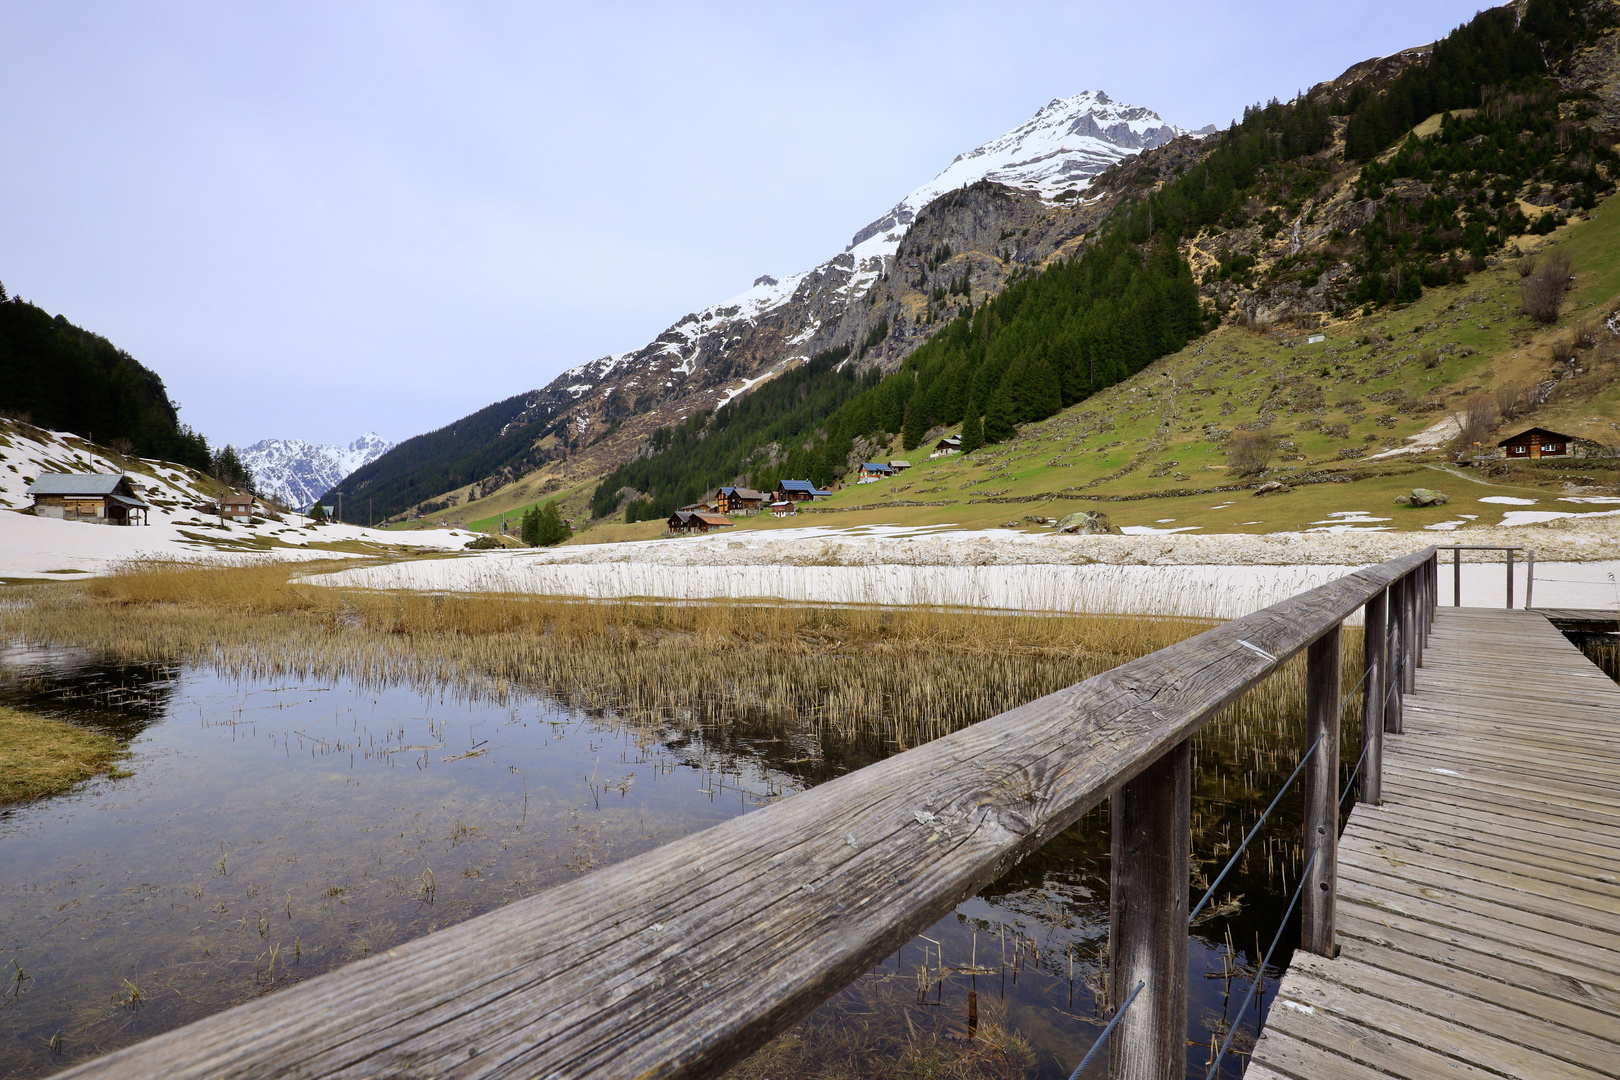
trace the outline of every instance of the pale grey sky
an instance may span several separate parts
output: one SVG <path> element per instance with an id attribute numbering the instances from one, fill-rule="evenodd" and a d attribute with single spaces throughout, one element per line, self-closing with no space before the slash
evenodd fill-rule
<path id="1" fill-rule="evenodd" d="M 965 151 L 1018 125 L 1051 99 L 1096 87 L 1182 126 L 1225 125 L 1249 103 L 1302 90 L 1357 61 L 1435 39 L 1474 13 L 1474 3 L 1349 0 L 1341 2 L 560 4 L 405 0 L 251 3 L 0 0 L 0 278 L 12 291 L 112 340 L 163 376 L 185 419 L 217 442 L 287 436 L 343 443 L 369 428 L 398 441 L 550 380 L 568 366 L 642 345 L 682 315 L 746 289 L 758 274 L 800 271 L 840 251 L 852 233 Z"/>

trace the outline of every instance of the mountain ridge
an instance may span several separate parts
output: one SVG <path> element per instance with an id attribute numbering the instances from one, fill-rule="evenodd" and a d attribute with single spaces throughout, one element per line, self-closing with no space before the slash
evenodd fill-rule
<path id="1" fill-rule="evenodd" d="M 423 495 L 426 484 L 411 483 L 412 465 L 383 458 L 339 486 L 348 498 L 373 497 L 394 517 L 412 508 L 404 492 L 436 510 L 463 500 L 475 485 L 481 494 L 513 483 L 539 470 L 549 474 L 531 489 L 540 494 L 601 473 L 632 456 L 652 430 L 702 410 L 712 410 L 758 383 L 820 352 L 847 346 L 889 370 L 937 327 L 938 312 L 906 295 L 912 288 L 873 293 L 902 258 L 901 246 L 925 208 L 952 192 L 991 182 L 1004 189 L 993 197 L 1019 206 L 1010 216 L 1025 230 L 1056 205 L 1062 212 L 1048 243 L 1027 243 L 1015 258 L 955 257 L 951 270 L 965 283 L 965 300 L 999 290 L 1016 271 L 1049 258 L 1092 224 L 1096 216 L 1078 196 L 1096 174 L 1141 150 L 1200 135 L 1170 125 L 1150 109 L 1116 102 L 1100 91 L 1087 91 L 1043 105 L 1026 123 L 963 154 L 854 234 L 844 251 L 808 270 L 784 275 L 761 274 L 747 290 L 681 318 L 640 349 L 605 356 L 571 367 L 544 386 L 521 396 L 525 405 L 505 423 L 496 439 L 528 438 L 527 447 L 480 447 L 479 460 L 491 466 L 490 473 L 472 477 L 462 466 L 448 470 L 461 483 Z"/>

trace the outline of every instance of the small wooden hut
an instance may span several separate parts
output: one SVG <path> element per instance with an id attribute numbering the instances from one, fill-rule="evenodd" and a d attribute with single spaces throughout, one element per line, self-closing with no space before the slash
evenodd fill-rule
<path id="1" fill-rule="evenodd" d="M 1508 459 L 1532 459 L 1569 456 L 1569 444 L 1573 441 L 1573 437 L 1538 427 L 1534 427 L 1503 440 L 1498 444 Z"/>
<path id="2" fill-rule="evenodd" d="M 141 499 L 129 477 L 123 474 L 78 473 L 47 473 L 37 478 L 25 492 L 32 498 L 35 516 L 75 521 L 89 521 L 117 525 L 148 524 L 149 505 Z"/>

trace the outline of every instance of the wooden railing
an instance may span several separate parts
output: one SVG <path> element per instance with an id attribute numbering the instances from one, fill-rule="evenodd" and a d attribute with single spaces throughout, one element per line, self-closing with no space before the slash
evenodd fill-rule
<path id="1" fill-rule="evenodd" d="M 1436 551 L 1432 549 L 1362 570 L 998 716 L 594 874 L 68 1070 L 71 1077 L 649 1077 L 715 1077 L 925 929 L 1110 796 L 1113 800 L 1110 980 L 1114 1009 L 1141 984 L 1108 1044 L 1111 1076 L 1148 1079 L 1184 1076 L 1186 1052 L 1191 735 L 1300 651 L 1307 651 L 1307 761 L 1302 948 L 1328 956 L 1334 951 L 1342 623 L 1365 607 L 1367 658 L 1362 800 L 1378 800 L 1382 732 L 1401 729 L 1401 708 L 1436 602 Z"/>
<path id="2" fill-rule="evenodd" d="M 1462 572 L 1462 551 L 1505 551 L 1506 587 L 1506 607 L 1510 609 L 1514 607 L 1514 552 L 1526 552 L 1526 580 L 1524 609 L 1530 609 L 1532 604 L 1535 564 L 1534 553 L 1522 546 L 1488 545 L 1441 545 L 1436 551 L 1449 551 L 1453 553 L 1454 582 L 1454 606 L 1461 606 Z"/>

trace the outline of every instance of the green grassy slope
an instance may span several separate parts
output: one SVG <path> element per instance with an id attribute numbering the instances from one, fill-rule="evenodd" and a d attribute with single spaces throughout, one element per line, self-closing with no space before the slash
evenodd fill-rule
<path id="1" fill-rule="evenodd" d="M 1620 202 L 1610 201 L 1546 239 L 1572 253 L 1578 273 L 1558 324 L 1542 329 L 1520 313 L 1519 277 L 1507 260 L 1462 284 L 1428 291 L 1418 303 L 1326 327 L 1320 343 L 1306 344 L 1306 333 L 1287 328 L 1259 333 L 1225 325 L 1126 381 L 974 455 L 920 463 L 895 479 L 846 487 L 811 513 L 785 521 L 752 519 L 745 529 L 811 524 L 997 525 L 1032 515 L 1057 517 L 1084 508 L 1102 509 L 1118 524 L 1253 533 L 1322 526 L 1330 513 L 1366 511 L 1393 528 L 1414 529 L 1474 514 L 1481 523 L 1496 523 L 1514 505 L 1477 502 L 1482 497 L 1532 498 L 1549 510 L 1567 482 L 1620 483 L 1620 460 L 1575 459 L 1493 475 L 1478 469 L 1455 470 L 1443 450 L 1386 458 L 1374 457 L 1443 420 L 1471 396 L 1548 379 L 1552 344 L 1567 339 L 1572 326 L 1620 307 Z M 1501 423 L 1498 438 L 1536 424 L 1609 445 L 1620 440 L 1620 372 L 1590 349 L 1576 359 L 1588 382 L 1528 415 Z M 1219 434 L 1260 423 L 1282 443 L 1263 477 L 1232 476 Z M 1417 486 L 1438 488 L 1452 497 L 1448 506 L 1425 509 L 1396 506 L 1394 499 Z M 1255 497 L 1253 487 L 1273 478 L 1291 486 L 1288 493 Z M 927 451 L 904 453 L 896 441 L 889 455 L 919 461 Z M 1439 353 L 1435 367 L 1424 366 L 1426 350 Z"/>

